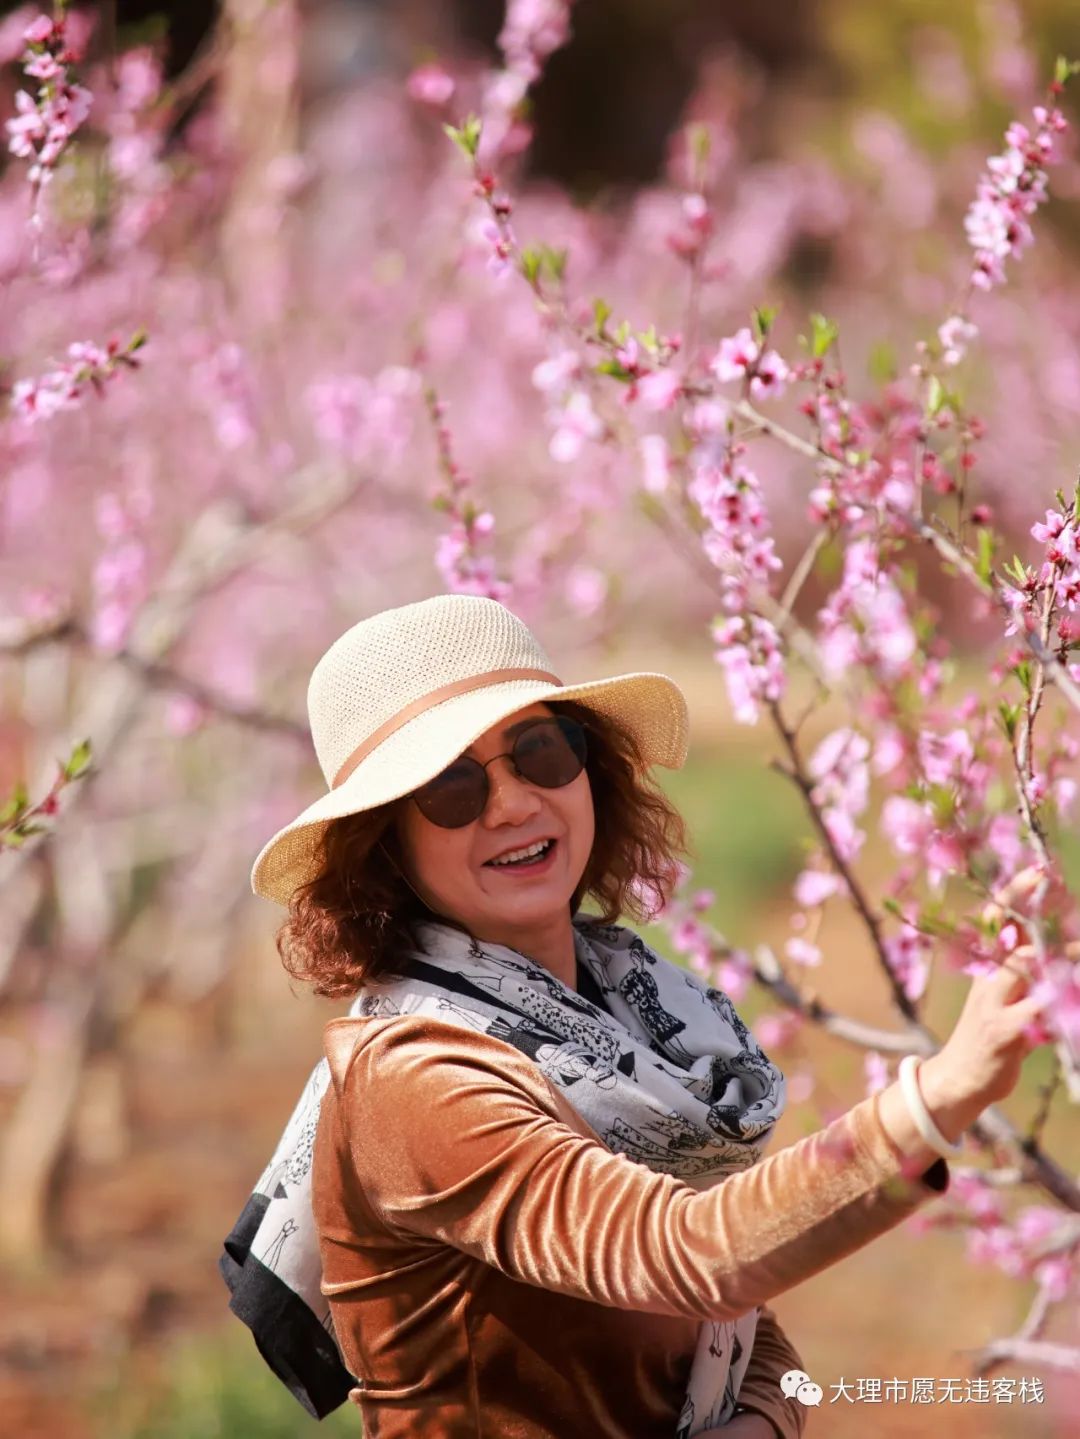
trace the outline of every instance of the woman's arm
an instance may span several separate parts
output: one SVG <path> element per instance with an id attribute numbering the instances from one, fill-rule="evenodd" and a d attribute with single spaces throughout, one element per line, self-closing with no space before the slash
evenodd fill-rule
<path id="1" fill-rule="evenodd" d="M 335 1080 L 352 1161 L 345 1168 L 390 1229 L 415 1241 L 448 1244 L 522 1282 L 612 1307 L 703 1319 L 733 1319 L 824 1269 L 895 1226 L 946 1186 L 948 1173 L 941 1159 L 919 1180 L 901 1177 L 908 1160 L 882 1127 L 875 1094 L 823 1129 L 700 1193 L 670 1174 L 649 1170 L 583 1133 L 581 1117 L 529 1059 L 503 1041 L 423 1016 L 363 1021 L 344 1067 L 338 1042 Z"/>

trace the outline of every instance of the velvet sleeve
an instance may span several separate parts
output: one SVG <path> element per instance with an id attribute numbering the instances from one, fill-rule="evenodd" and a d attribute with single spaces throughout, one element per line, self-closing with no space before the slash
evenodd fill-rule
<path id="1" fill-rule="evenodd" d="M 738 1392 L 737 1400 L 739 1404 L 767 1419 L 772 1425 L 778 1439 L 801 1439 L 806 1427 L 809 1410 L 796 1399 L 785 1396 L 780 1386 L 783 1375 L 793 1369 L 806 1370 L 802 1358 L 795 1349 L 771 1308 L 763 1304 L 759 1316 L 749 1363 Z"/>
<path id="2" fill-rule="evenodd" d="M 352 1174 L 387 1228 L 412 1242 L 449 1245 L 524 1283 L 613 1307 L 701 1319 L 732 1320 L 833 1264 L 898 1224 L 948 1181 L 903 1176 L 908 1163 L 882 1127 L 874 1094 L 831 1124 L 703 1192 L 609 1150 L 531 1060 L 499 1039 L 424 1017 L 377 1021 L 355 1045 L 338 1083 Z"/>

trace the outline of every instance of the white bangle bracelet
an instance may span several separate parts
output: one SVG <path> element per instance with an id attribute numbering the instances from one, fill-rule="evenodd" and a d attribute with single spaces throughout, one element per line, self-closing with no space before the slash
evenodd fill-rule
<path id="1" fill-rule="evenodd" d="M 901 1059 L 898 1071 L 901 1088 L 913 1120 L 922 1137 L 928 1145 L 944 1158 L 954 1157 L 962 1152 L 962 1141 L 950 1142 L 940 1132 L 927 1109 L 917 1081 L 917 1071 L 920 1065 L 922 1056 L 910 1054 Z"/>

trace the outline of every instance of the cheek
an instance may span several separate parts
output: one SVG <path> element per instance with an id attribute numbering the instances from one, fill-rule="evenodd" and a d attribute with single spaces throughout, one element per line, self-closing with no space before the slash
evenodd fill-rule
<path id="1" fill-rule="evenodd" d="M 575 783 L 572 793 L 568 793 L 569 806 L 568 819 L 575 842 L 587 854 L 592 847 L 595 831 L 595 817 L 591 789 L 586 775 L 582 774 Z"/>
<path id="2" fill-rule="evenodd" d="M 458 883 L 461 870 L 468 867 L 467 845 L 461 837 L 465 831 L 442 831 L 430 825 L 411 830 L 407 841 L 415 872 L 433 890 L 440 893 Z"/>

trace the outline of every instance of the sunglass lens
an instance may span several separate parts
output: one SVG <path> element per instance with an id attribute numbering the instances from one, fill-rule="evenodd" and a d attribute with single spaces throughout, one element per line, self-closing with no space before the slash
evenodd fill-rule
<path id="1" fill-rule="evenodd" d="M 478 817 L 483 810 L 487 795 L 486 776 L 481 766 L 466 756 L 457 761 L 417 791 L 415 797 L 418 806 L 429 820 L 444 828 L 462 827 Z"/>
<path id="2" fill-rule="evenodd" d="M 585 733 L 581 725 L 568 717 L 561 716 L 548 720 L 542 720 L 522 732 L 515 743 L 513 752 L 515 764 L 525 778 L 541 787 L 555 788 L 570 784 L 581 772 L 585 763 L 587 752 Z"/>

